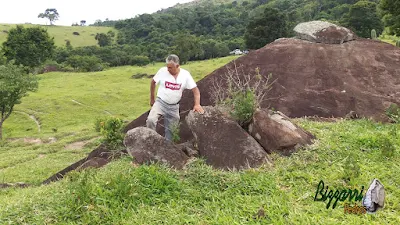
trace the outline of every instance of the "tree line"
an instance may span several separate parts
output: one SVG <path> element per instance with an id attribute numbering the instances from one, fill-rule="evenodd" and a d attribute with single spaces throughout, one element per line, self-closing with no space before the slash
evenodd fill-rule
<path id="1" fill-rule="evenodd" d="M 108 26 L 112 24 L 118 31 L 116 38 L 117 44 L 122 45 L 126 44 L 140 46 L 151 46 L 151 52 L 157 53 L 172 49 L 178 52 L 190 52 L 185 58 L 190 60 L 210 58 L 216 55 L 225 55 L 236 48 L 247 49 L 257 49 L 280 37 L 290 37 L 294 35 L 293 28 L 299 23 L 314 20 L 324 20 L 350 28 L 360 37 L 370 38 L 372 29 L 376 31 L 378 36 L 383 32 L 385 27 L 389 28 L 387 33 L 400 35 L 400 6 L 400 1 L 394 0 L 251 0 L 247 1 L 235 1 L 223 4 L 213 4 L 213 1 L 203 1 L 205 4 L 198 4 L 194 7 L 190 5 L 170 8 L 153 14 L 143 14 L 130 19 L 108 22 L 103 25 Z M 190 36 L 185 41 L 187 48 L 183 48 L 180 44 L 185 36 Z M 151 60 L 159 60 L 156 53 L 149 55 Z M 215 55 L 215 48 L 207 48 L 208 46 L 218 44 L 218 51 Z M 95 24 L 102 27 L 101 20 Z"/>

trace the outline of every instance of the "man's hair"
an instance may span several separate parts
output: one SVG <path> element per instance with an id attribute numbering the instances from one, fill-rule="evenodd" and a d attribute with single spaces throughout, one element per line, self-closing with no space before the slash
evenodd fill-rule
<path id="1" fill-rule="evenodd" d="M 179 65 L 180 61 L 178 56 L 174 54 L 169 55 L 166 59 L 166 62 L 167 64 L 172 62 L 173 63 L 176 65 Z"/>

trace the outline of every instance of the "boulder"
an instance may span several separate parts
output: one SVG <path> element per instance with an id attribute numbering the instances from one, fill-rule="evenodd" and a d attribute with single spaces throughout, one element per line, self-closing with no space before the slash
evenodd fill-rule
<path id="1" fill-rule="evenodd" d="M 312 134 L 308 132 L 291 122 L 289 118 L 283 114 L 279 112 L 275 112 L 269 111 L 265 109 L 261 109 L 256 111 L 253 117 L 253 119 L 249 127 L 249 132 L 260 144 L 268 153 L 276 152 L 285 155 L 289 155 L 295 151 L 300 147 L 312 143 L 312 139 L 316 138 Z"/>
<path id="2" fill-rule="evenodd" d="M 151 163 L 153 162 L 162 163 L 172 167 L 176 169 L 182 169 L 185 165 L 189 158 L 182 150 L 182 148 L 167 140 L 162 136 L 155 131 L 146 127 L 138 127 L 128 131 L 124 139 L 124 144 L 127 148 L 128 154 L 132 156 L 135 163 L 142 164 Z"/>
<path id="3" fill-rule="evenodd" d="M 245 169 L 259 166 L 264 163 L 269 161 L 268 155 L 256 140 L 252 137 L 234 121 L 226 117 L 217 109 L 211 106 L 204 106 L 205 113 L 201 114 L 191 111 L 186 118 L 186 122 L 196 141 L 200 157 L 204 157 L 207 164 L 211 165 L 216 168 L 223 169 Z"/>
<path id="4" fill-rule="evenodd" d="M 322 21 L 309 21 L 311 22 L 306 22 L 298 24 L 294 29 L 297 37 L 301 39 L 306 40 L 313 42 L 319 43 L 334 44 L 341 44 L 355 39 L 356 35 L 350 30 L 344 27 L 339 26 L 328 22 Z"/>

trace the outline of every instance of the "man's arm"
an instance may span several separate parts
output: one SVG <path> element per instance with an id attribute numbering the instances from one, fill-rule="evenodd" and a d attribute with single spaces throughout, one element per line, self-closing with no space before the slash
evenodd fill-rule
<path id="1" fill-rule="evenodd" d="M 152 79 L 151 78 L 150 91 L 150 104 L 152 107 L 155 101 L 155 94 L 156 82 Z"/>
<path id="2" fill-rule="evenodd" d="M 198 112 L 202 114 L 204 113 L 204 109 L 201 107 L 200 102 L 200 92 L 198 88 L 199 87 L 196 87 L 192 89 L 194 96 L 194 106 L 193 110 Z"/>
<path id="3" fill-rule="evenodd" d="M 196 87 L 192 89 L 194 96 L 194 105 L 197 106 L 195 105 L 200 105 L 200 92 L 198 88 L 199 87 Z"/>

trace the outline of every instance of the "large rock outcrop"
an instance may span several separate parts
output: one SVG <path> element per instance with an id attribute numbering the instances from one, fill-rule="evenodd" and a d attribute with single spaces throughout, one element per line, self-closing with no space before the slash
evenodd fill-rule
<path id="1" fill-rule="evenodd" d="M 341 44 L 355 39 L 356 35 L 350 30 L 344 27 L 339 26 L 328 22 L 322 21 L 309 21 L 311 22 L 306 22 L 298 24 L 294 29 L 297 37 L 301 39 L 306 40 L 313 42 L 319 43 L 334 44 Z"/>
<path id="2" fill-rule="evenodd" d="M 254 74 L 257 67 L 266 83 L 269 74 L 271 74 L 273 83 L 260 108 L 272 108 L 283 113 L 290 118 L 315 116 L 327 118 L 337 118 L 344 117 L 351 112 L 355 112 L 360 119 L 364 117 L 383 122 L 389 121 L 384 111 L 393 103 L 400 104 L 400 48 L 379 41 L 360 38 L 339 45 L 316 43 L 295 38 L 283 38 L 239 58 L 216 70 L 197 83 L 201 93 L 201 105 L 215 105 L 211 94 L 214 83 L 221 83 L 220 90 L 228 90 L 224 75 L 228 72 L 227 67 L 234 71 L 235 67 L 244 72 L 239 74 L 239 77 L 246 73 Z M 183 97 L 180 104 L 181 116 L 181 122 L 183 122 L 188 113 L 193 107 L 193 93 L 188 90 L 183 93 Z M 148 112 L 146 112 L 128 125 L 124 131 L 140 126 L 144 126 Z M 185 142 L 194 138 L 186 124 L 182 123 L 181 130 L 181 141 Z M 157 131 L 163 135 L 163 130 L 160 125 Z"/>
<path id="3" fill-rule="evenodd" d="M 269 154 L 275 152 L 284 155 L 289 155 L 298 149 L 298 148 L 312 143 L 312 141 L 315 137 L 310 133 L 293 123 L 291 121 L 288 117 L 283 114 L 279 112 L 272 112 L 265 109 L 261 109 L 256 111 L 253 117 L 253 119 L 249 127 L 249 132 L 262 146 Z"/>
<path id="4" fill-rule="evenodd" d="M 216 168 L 225 169 L 242 169 L 256 167 L 264 163 L 269 162 L 268 156 L 264 149 L 260 146 L 258 142 L 244 130 L 234 121 L 224 116 L 220 111 L 213 107 L 204 107 L 206 113 L 202 114 L 191 111 L 186 118 L 186 122 L 196 141 L 200 157 L 204 157 L 207 164 L 211 165 Z"/>
<path id="5" fill-rule="evenodd" d="M 189 157 L 182 151 L 182 147 L 174 144 L 173 142 L 168 141 L 163 137 L 157 133 L 157 132 L 146 127 L 138 127 L 128 131 L 125 137 L 124 142 L 128 152 L 133 158 L 134 162 L 140 164 L 153 163 L 155 162 L 165 164 L 174 168 L 178 169 L 182 169 L 188 161 Z"/>

